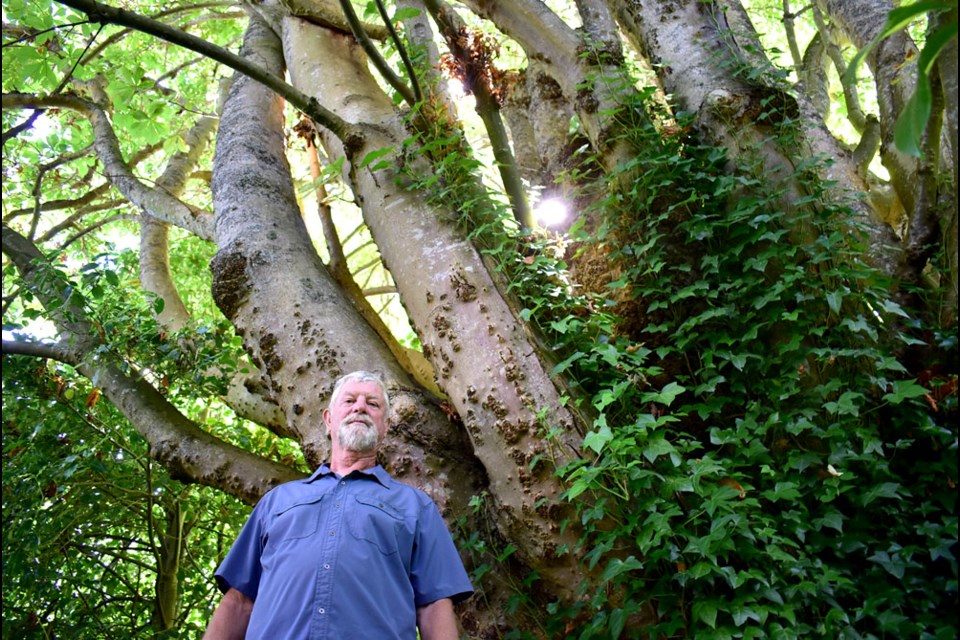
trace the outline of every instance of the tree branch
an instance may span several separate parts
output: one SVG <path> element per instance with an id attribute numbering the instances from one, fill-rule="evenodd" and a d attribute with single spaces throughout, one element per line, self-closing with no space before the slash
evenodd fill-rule
<path id="1" fill-rule="evenodd" d="M 403 98 L 410 106 L 414 106 L 419 100 L 419 96 L 415 95 L 411 90 L 386 62 L 373 44 L 359 20 L 349 0 L 338 0 L 352 32 L 355 38 L 361 46 L 374 66 L 382 76 Z M 385 20 L 394 38 L 397 37 L 390 22 Z M 410 77 L 415 77 L 412 73 Z"/>
<path id="2" fill-rule="evenodd" d="M 493 79 L 492 70 L 478 69 L 473 57 L 464 45 L 466 28 L 456 13 L 447 6 L 442 6 L 438 0 L 425 0 L 424 4 L 438 26 L 450 49 L 464 67 L 467 80 L 464 84 L 475 95 L 477 112 L 483 121 L 500 174 L 504 189 L 511 203 L 516 221 L 524 229 L 534 229 L 536 225 L 526 194 L 522 179 L 500 112 L 499 102 L 488 81 Z"/>
<path id="3" fill-rule="evenodd" d="M 71 365 L 77 364 L 77 359 L 70 347 L 59 342 L 54 344 L 22 340 L 11 340 L 3 339 L 2 344 L 2 355 L 20 355 L 38 358 L 51 359 Z"/>
<path id="4" fill-rule="evenodd" d="M 117 42 L 137 29 L 127 28 L 112 34 L 98 45 L 90 50 L 82 59 L 81 64 L 87 64 L 96 57 L 107 47 Z M 224 6 L 230 6 L 234 3 L 227 1 L 220 2 L 210 2 L 171 8 L 157 13 L 150 17 L 155 20 L 187 11 Z M 228 14 L 219 14 L 221 15 L 236 15 L 232 12 Z"/>
<path id="5" fill-rule="evenodd" d="M 97 154 L 104 167 L 106 176 L 117 189 L 134 204 L 158 218 L 184 228 L 201 238 L 208 240 L 213 238 L 212 217 L 210 213 L 183 202 L 160 189 L 152 189 L 142 184 L 132 173 L 123 158 L 115 132 L 107 115 L 98 105 L 73 95 L 54 95 L 43 98 L 25 94 L 3 94 L 2 108 L 38 108 L 59 107 L 74 110 L 84 115 L 90 122 L 94 131 Z"/>
<path id="6" fill-rule="evenodd" d="M 74 359 L 76 369 L 98 387 L 149 444 L 151 457 L 162 463 L 174 478 L 214 486 L 251 504 L 276 483 L 297 478 L 303 475 L 288 467 L 262 458 L 216 438 L 187 418 L 137 372 L 108 350 L 99 349 L 102 345 L 97 333 L 81 309 L 59 300 L 60 292 L 54 282 L 39 277 L 41 266 L 47 262 L 35 245 L 11 228 L 4 226 L 2 236 L 3 250 L 14 263 L 26 286 L 37 296 L 55 322 L 61 334 L 70 336 L 68 357 Z"/>
<path id="7" fill-rule="evenodd" d="M 361 135 L 359 130 L 319 104 L 315 98 L 307 96 L 281 79 L 231 52 L 202 39 L 136 13 L 113 7 L 91 0 L 56 0 L 63 4 L 87 14 L 91 22 L 115 24 L 130 27 L 199 53 L 244 74 L 269 88 L 305 114 L 332 132 L 349 147 L 356 145 L 354 138 Z"/>

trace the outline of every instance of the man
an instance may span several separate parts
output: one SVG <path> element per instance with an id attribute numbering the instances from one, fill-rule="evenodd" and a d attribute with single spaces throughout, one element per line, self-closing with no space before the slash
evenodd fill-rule
<path id="1" fill-rule="evenodd" d="M 387 429 L 389 402 L 383 382 L 371 373 L 359 371 L 345 375 L 337 381 L 323 419 L 331 439 L 331 459 L 307 479 L 286 483 L 267 493 L 257 505 L 215 576 L 224 596 L 208 626 L 204 639 L 251 638 L 268 640 L 301 639 L 391 639 L 416 640 L 418 628 L 422 640 L 454 640 L 458 634 L 453 604 L 471 596 L 472 586 L 436 505 L 421 491 L 392 479 L 375 459 Z"/>

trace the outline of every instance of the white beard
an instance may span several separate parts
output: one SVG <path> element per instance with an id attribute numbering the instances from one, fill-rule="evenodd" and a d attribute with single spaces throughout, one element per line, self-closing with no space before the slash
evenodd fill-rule
<path id="1" fill-rule="evenodd" d="M 364 453 L 372 451 L 377 447 L 379 434 L 372 420 L 368 416 L 360 415 L 347 417 L 342 421 L 338 430 L 338 438 L 340 446 L 346 450 L 359 453 Z"/>

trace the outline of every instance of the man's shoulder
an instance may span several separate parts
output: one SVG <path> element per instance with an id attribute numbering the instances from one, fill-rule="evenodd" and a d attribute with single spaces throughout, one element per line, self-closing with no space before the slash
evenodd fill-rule
<path id="1" fill-rule="evenodd" d="M 435 504 L 434 500 L 423 490 L 413 485 L 397 479 L 385 472 L 384 471 L 382 481 L 385 487 L 399 499 L 416 506 L 419 510 L 431 506 Z"/>

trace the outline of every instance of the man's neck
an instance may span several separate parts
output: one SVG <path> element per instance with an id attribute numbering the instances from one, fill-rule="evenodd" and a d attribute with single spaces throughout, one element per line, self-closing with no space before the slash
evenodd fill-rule
<path id="1" fill-rule="evenodd" d="M 348 475 L 354 471 L 368 469 L 376 466 L 376 452 L 361 453 L 350 451 L 336 451 L 332 453 L 330 465 L 330 470 L 342 477 Z"/>

